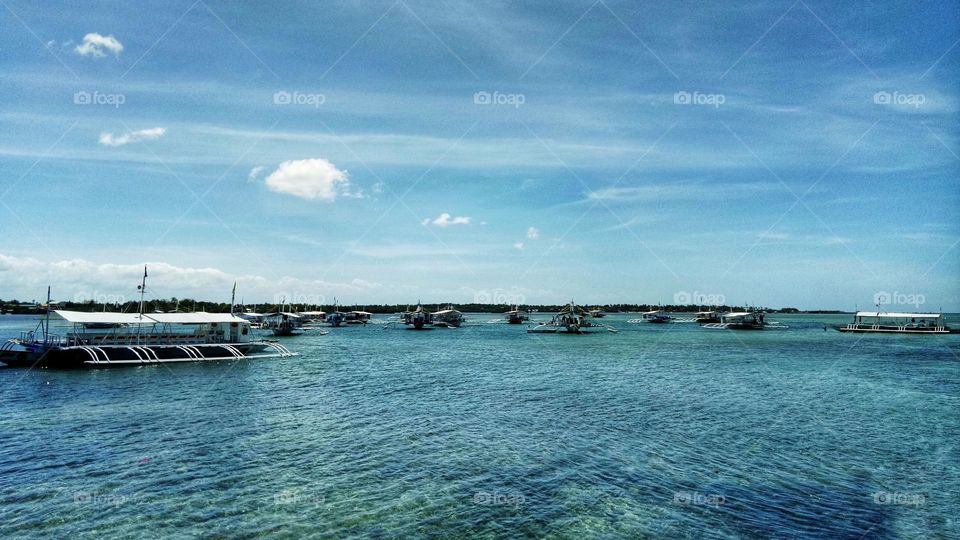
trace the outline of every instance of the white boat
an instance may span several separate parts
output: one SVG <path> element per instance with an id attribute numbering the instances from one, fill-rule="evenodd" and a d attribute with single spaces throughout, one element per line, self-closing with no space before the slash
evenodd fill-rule
<path id="1" fill-rule="evenodd" d="M 451 305 L 446 309 L 437 311 L 432 313 L 432 325 L 438 327 L 449 327 L 456 328 L 461 326 L 464 320 L 462 312 L 453 308 Z"/>
<path id="2" fill-rule="evenodd" d="M 698 311 L 694 316 L 694 321 L 700 324 L 705 324 L 718 323 L 722 322 L 721 314 L 716 311 Z"/>
<path id="3" fill-rule="evenodd" d="M 960 333 L 960 330 L 951 329 L 944 324 L 943 314 L 920 313 L 878 312 L 857 312 L 852 323 L 834 327 L 839 331 L 844 332 L 867 333 L 933 334 L 943 334 Z"/>
<path id="4" fill-rule="evenodd" d="M 263 328 L 271 330 L 274 336 L 285 337 L 299 335 L 303 333 L 303 319 L 300 315 L 290 312 L 278 312 L 265 315 L 264 319 Z"/>
<path id="5" fill-rule="evenodd" d="M 433 318 L 431 313 L 423 309 L 422 305 L 418 305 L 415 310 L 410 310 L 400 315 L 400 322 L 417 330 L 425 329 L 433 324 Z"/>
<path id="6" fill-rule="evenodd" d="M 658 310 L 654 310 L 643 313 L 641 317 L 643 321 L 651 323 L 656 323 L 660 324 L 664 323 L 668 323 L 672 321 L 673 317 L 662 311 Z"/>
<path id="7" fill-rule="evenodd" d="M 722 314 L 720 323 L 713 323 L 703 324 L 701 328 L 718 329 L 745 330 L 763 330 L 767 329 L 776 330 L 788 329 L 788 326 L 775 322 L 765 321 L 765 314 L 761 311 L 757 312 L 751 311 L 749 312 L 733 312 Z"/>
<path id="8" fill-rule="evenodd" d="M 510 324 L 522 324 L 530 319 L 528 312 L 524 310 L 520 310 L 518 306 L 515 306 L 513 310 L 507 311 L 504 315 L 504 319 Z"/>
<path id="9" fill-rule="evenodd" d="M 355 310 L 355 311 L 346 312 L 344 316 L 344 322 L 349 325 L 355 325 L 368 324 L 373 316 L 373 313 L 364 311 L 359 311 Z"/>
<path id="10" fill-rule="evenodd" d="M 552 333 L 581 334 L 610 331 L 613 331 L 606 326 L 592 321 L 590 313 L 582 308 L 578 307 L 572 302 L 552 318 L 550 322 L 542 323 L 526 331 L 529 333 Z"/>

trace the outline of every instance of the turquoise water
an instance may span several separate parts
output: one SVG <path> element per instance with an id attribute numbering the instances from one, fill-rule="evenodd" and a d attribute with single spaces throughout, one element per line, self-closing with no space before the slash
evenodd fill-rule
<path id="1" fill-rule="evenodd" d="M 586 336 L 528 335 L 519 326 L 488 324 L 420 332 L 375 327 L 331 329 L 330 335 L 306 334 L 283 341 L 302 356 L 286 359 L 68 372 L 0 368 L 0 537 L 260 536 L 287 537 L 453 537 L 882 538 L 960 538 L 960 337 L 849 335 L 823 329 L 823 325 L 847 321 L 849 316 L 768 316 L 791 326 L 786 331 L 738 332 L 701 329 L 691 324 L 627 324 L 628 314 L 604 318 L 621 332 Z M 34 326 L 24 319 L 0 316 L 0 337 Z M 494 316 L 473 315 L 474 323 Z"/>

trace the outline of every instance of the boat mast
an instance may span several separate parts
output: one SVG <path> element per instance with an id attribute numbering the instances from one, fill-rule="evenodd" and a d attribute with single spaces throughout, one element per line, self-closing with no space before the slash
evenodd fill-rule
<path id="1" fill-rule="evenodd" d="M 230 310 L 230 314 L 233 315 L 234 313 L 235 296 L 236 288 L 236 280 L 233 286 L 231 300 Z"/>
<path id="2" fill-rule="evenodd" d="M 137 328 L 137 344 L 140 345 L 140 336 L 142 324 L 144 303 L 145 286 L 145 282 L 147 277 L 147 266 L 145 265 L 144 269 L 144 273 L 141 284 L 138 288 L 140 292 L 139 315 L 139 322 Z"/>
<path id="3" fill-rule="evenodd" d="M 49 327 L 50 312 L 51 294 L 51 288 L 48 284 L 48 289 L 46 305 L 46 310 L 44 330 L 44 345 L 46 345 L 48 341 Z"/>

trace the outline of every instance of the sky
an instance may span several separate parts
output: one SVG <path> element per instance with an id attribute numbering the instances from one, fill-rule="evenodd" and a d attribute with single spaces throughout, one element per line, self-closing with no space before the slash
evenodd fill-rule
<path id="1" fill-rule="evenodd" d="M 0 298 L 41 299 L 49 283 L 57 300 L 132 300 L 147 264 L 149 296 L 228 301 L 233 283 L 244 303 L 287 301 L 322 305 L 430 302 L 727 304 L 850 310 L 880 304 L 895 310 L 960 311 L 960 147 L 958 143 L 960 6 L 954 2 L 831 2 L 807 0 L 729 2 L 509 1 L 271 2 L 171 1 L 149 6 L 126 2 L 0 2 Z"/>

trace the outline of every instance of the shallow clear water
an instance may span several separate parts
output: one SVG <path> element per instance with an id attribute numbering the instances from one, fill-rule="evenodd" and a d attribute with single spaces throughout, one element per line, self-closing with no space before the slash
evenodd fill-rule
<path id="1" fill-rule="evenodd" d="M 332 329 L 329 335 L 308 334 L 283 341 L 302 356 L 284 359 L 68 372 L 0 368 L 0 537 L 254 536 L 319 537 L 649 537 L 960 538 L 960 337 L 848 335 L 822 329 L 849 316 L 768 316 L 791 326 L 786 331 L 740 332 L 702 329 L 693 324 L 627 324 L 628 314 L 604 318 L 621 332 L 581 336 L 526 334 L 520 326 L 489 324 L 423 332 L 369 327 Z M 0 316 L 0 336 L 9 337 L 34 325 L 25 319 Z M 472 322 L 483 323 L 494 315 L 473 315 Z"/>

